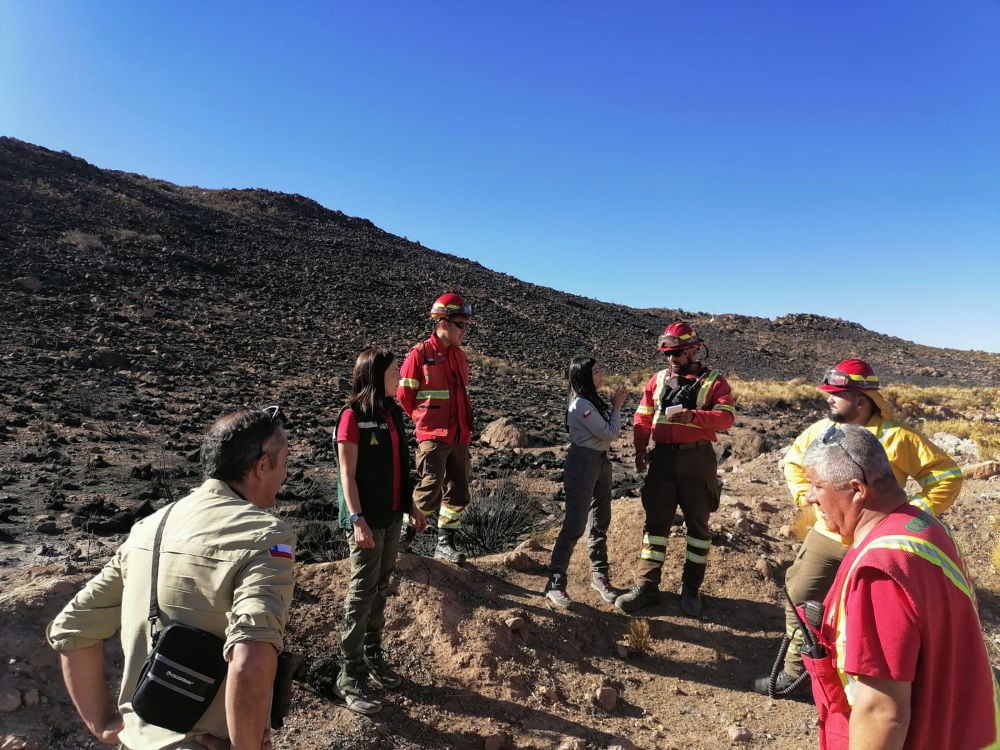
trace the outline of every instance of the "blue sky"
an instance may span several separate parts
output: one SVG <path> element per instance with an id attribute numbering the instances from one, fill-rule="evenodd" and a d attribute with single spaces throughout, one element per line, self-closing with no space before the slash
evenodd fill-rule
<path id="1" fill-rule="evenodd" d="M 875 330 L 931 345 L 1000 350 L 1000 1 L 908 2 L 555 2 L 232 3 L 0 2 L 0 133 L 76 154 L 100 166 L 206 187 L 261 187 L 299 193 L 441 251 L 462 255 L 522 279 L 611 302 L 769 316 L 808 311 L 855 321 Z"/>

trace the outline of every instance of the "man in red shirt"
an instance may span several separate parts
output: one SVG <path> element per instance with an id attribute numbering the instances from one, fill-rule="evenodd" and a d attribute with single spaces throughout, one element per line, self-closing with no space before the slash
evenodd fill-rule
<path id="1" fill-rule="evenodd" d="M 659 602 L 659 583 L 666 554 L 667 536 L 676 510 L 680 506 L 687 532 L 687 546 L 682 578 L 680 609 L 688 616 L 699 616 L 702 608 L 700 588 L 704 578 L 711 541 L 708 516 L 718 508 L 720 495 L 717 479 L 717 461 L 713 446 L 717 432 L 729 429 L 734 422 L 735 412 L 729 384 L 723 376 L 696 359 L 703 341 L 686 322 L 675 322 L 666 327 L 657 347 L 666 357 L 667 367 L 651 377 L 645 387 L 633 421 L 636 469 L 641 472 L 649 469 L 641 491 L 645 519 L 643 540 L 634 588 L 616 599 L 615 606 L 629 613 Z M 649 450 L 650 439 L 655 445 Z"/>
<path id="2" fill-rule="evenodd" d="M 473 415 L 468 393 L 468 362 L 461 345 L 470 324 L 472 309 L 458 294 L 448 293 L 436 299 L 430 314 L 434 326 L 431 337 L 412 348 L 401 367 L 397 401 L 414 422 L 418 444 L 416 463 L 419 480 L 413 494 L 414 504 L 426 515 L 438 511 L 438 534 L 435 558 L 461 563 L 465 558 L 455 545 L 455 535 L 461 524 L 461 514 L 469 502 L 470 447 L 473 428 Z M 413 538 L 414 529 L 408 524 L 403 533 L 404 549 Z"/>
<path id="3" fill-rule="evenodd" d="M 853 542 L 825 599 L 821 617 L 812 619 L 809 629 L 817 635 L 823 650 L 803 649 L 804 662 L 811 675 L 820 722 L 821 750 L 856 748 L 962 750 L 1000 747 L 1000 696 L 983 639 L 972 580 L 949 532 L 932 514 L 912 504 L 897 483 L 881 443 L 862 426 L 845 425 L 812 442 L 802 461 L 811 487 L 807 501 L 820 506 L 828 528 Z"/>

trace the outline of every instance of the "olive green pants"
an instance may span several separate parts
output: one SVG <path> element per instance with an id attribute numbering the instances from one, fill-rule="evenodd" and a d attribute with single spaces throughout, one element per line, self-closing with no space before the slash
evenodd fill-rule
<path id="1" fill-rule="evenodd" d="M 402 521 L 402 512 L 396 512 L 391 523 L 386 529 L 372 529 L 375 547 L 367 549 L 358 547 L 354 539 L 353 529 L 348 530 L 348 542 L 350 550 L 351 577 L 344 605 L 344 618 L 341 631 L 340 658 L 348 671 L 362 663 L 364 645 L 380 645 L 385 622 L 385 607 L 391 575 L 395 569 Z"/>
<path id="2" fill-rule="evenodd" d="M 834 581 L 839 567 L 849 548 L 810 528 L 794 561 L 787 571 L 785 577 L 785 587 L 793 603 L 798 606 L 809 600 L 823 601 Z M 789 603 L 785 601 L 786 634 L 791 640 L 785 659 L 784 671 L 791 676 L 800 676 L 804 670 L 800 649 L 803 638 L 799 622 Z"/>

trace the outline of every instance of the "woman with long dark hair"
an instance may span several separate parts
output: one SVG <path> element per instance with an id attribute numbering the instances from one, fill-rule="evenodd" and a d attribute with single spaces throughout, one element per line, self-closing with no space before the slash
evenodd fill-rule
<path id="1" fill-rule="evenodd" d="M 407 512 L 418 531 L 427 524 L 419 510 L 413 506 L 410 473 L 411 458 L 401 410 L 394 398 L 399 382 L 399 365 L 391 351 L 370 349 L 360 352 L 354 368 L 352 390 L 346 406 L 338 416 L 336 430 L 339 470 L 338 492 L 340 525 L 347 530 L 352 573 L 345 605 L 340 647 L 341 670 L 334 692 L 345 701 L 349 709 L 362 714 L 376 714 L 383 706 L 372 694 L 367 683 L 368 678 L 382 688 L 396 688 L 402 679 L 387 662 L 382 647 L 385 607 L 390 577 L 395 567 L 403 515 Z"/>
<path id="2" fill-rule="evenodd" d="M 618 387 L 612 395 L 610 404 L 598 393 L 604 382 L 604 370 L 593 357 L 575 357 L 569 367 L 570 390 L 566 424 L 571 442 L 564 465 L 565 515 L 562 527 L 552 551 L 546 594 L 549 605 L 561 608 L 570 607 L 571 601 L 566 592 L 566 572 L 573 549 L 589 523 L 590 529 L 588 547 L 592 576 L 591 585 L 606 602 L 613 603 L 619 592 L 611 586 L 606 538 L 611 516 L 612 473 L 608 452 L 613 441 L 621 434 L 621 408 L 628 394 L 625 386 Z"/>

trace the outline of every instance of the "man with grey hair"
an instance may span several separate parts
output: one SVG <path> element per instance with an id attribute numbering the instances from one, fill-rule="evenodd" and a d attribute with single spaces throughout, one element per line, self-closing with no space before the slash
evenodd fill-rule
<path id="1" fill-rule="evenodd" d="M 942 513 L 956 501 L 962 486 L 962 472 L 953 459 L 920 432 L 893 418 L 891 407 L 880 391 L 880 381 L 872 367 L 861 359 L 846 359 L 827 371 L 818 389 L 827 395 L 828 415 L 802 432 L 785 454 L 783 461 L 784 474 L 794 502 L 801 508 L 807 508 L 808 483 L 803 466 L 803 454 L 813 441 L 840 425 L 862 426 L 881 442 L 897 484 L 904 488 L 911 477 L 920 487 L 909 501 L 936 515 Z M 832 583 L 850 542 L 831 530 L 821 516 L 814 521 L 785 577 L 785 587 L 793 604 L 798 605 L 809 599 L 822 599 Z M 754 683 L 755 691 L 776 698 L 792 695 L 807 679 L 799 653 L 802 637 L 792 605 L 785 604 L 785 636 L 779 656 L 780 670 L 758 677 Z"/>
<path id="2" fill-rule="evenodd" d="M 949 531 L 928 511 L 912 504 L 899 486 L 879 439 L 860 426 L 846 425 L 840 429 L 832 428 L 809 446 L 802 460 L 809 486 L 808 502 L 819 506 L 829 528 L 852 542 L 819 613 L 813 601 L 801 609 L 819 614 L 802 620 L 818 644 L 802 651 L 819 714 L 821 748 L 945 748 L 961 750 L 999 746 L 1000 730 L 996 716 L 1000 698 L 979 623 L 973 583 Z"/>
<path id="3" fill-rule="evenodd" d="M 88 729 L 101 743 L 146 750 L 187 750 L 204 747 L 214 750 L 258 750 L 270 748 L 268 719 L 275 673 L 292 596 L 295 537 L 286 523 L 267 512 L 287 475 L 288 440 L 279 407 L 243 410 L 224 415 L 213 424 L 202 442 L 201 455 L 206 480 L 190 494 L 137 523 L 122 546 L 104 567 L 48 625 L 47 642 L 58 652 L 68 693 Z M 220 654 L 228 663 L 225 681 L 190 732 L 183 734 L 147 722 L 134 711 L 132 700 L 156 628 L 182 624 L 210 633 L 224 643 Z M 117 702 L 113 701 L 105 683 L 103 642 L 120 629 L 124 656 L 123 681 Z M 159 617 L 149 621 L 154 548 L 159 548 L 157 578 Z"/>

